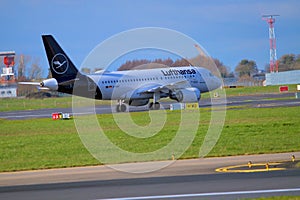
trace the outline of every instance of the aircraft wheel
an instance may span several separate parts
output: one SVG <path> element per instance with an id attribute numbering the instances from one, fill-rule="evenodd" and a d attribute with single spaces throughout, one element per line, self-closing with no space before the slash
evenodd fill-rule
<path id="1" fill-rule="evenodd" d="M 124 104 L 120 104 L 122 105 L 117 105 L 116 108 L 116 112 L 125 112 L 127 108 L 128 107 Z"/>
<path id="2" fill-rule="evenodd" d="M 116 107 L 116 112 L 121 112 L 120 107 L 122 106 L 118 105 Z"/>
<path id="3" fill-rule="evenodd" d="M 149 105 L 149 109 L 152 110 L 153 109 L 153 105 L 154 105 L 152 101 Z"/>
<path id="4" fill-rule="evenodd" d="M 120 112 L 125 112 L 127 108 L 125 104 L 121 104 L 120 107 Z"/>
<path id="5" fill-rule="evenodd" d="M 159 102 L 155 102 L 154 107 L 153 105 L 154 110 L 159 110 L 160 108 L 160 103 Z"/>

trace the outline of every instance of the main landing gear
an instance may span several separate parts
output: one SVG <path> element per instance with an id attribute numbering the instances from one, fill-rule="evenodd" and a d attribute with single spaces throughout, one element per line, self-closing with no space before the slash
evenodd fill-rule
<path id="1" fill-rule="evenodd" d="M 153 103 L 155 102 L 151 102 L 149 105 L 149 109 L 152 110 L 159 110 L 160 108 L 160 103 L 158 102 Z"/>
<path id="2" fill-rule="evenodd" d="M 161 106 L 159 102 L 158 102 L 160 99 L 160 94 L 159 92 L 155 92 L 153 95 L 153 103 L 152 101 L 149 105 L 149 110 L 159 110 Z M 116 112 L 126 112 L 128 105 L 132 105 L 129 100 L 128 102 L 126 101 L 128 100 L 124 101 L 126 100 L 118 100 L 118 103 L 116 107 Z M 145 105 L 150 101 L 147 99 L 146 98 L 147 102 L 142 101 L 142 105 L 141 103 L 140 106 L 144 105 Z M 133 103 L 133 106 L 139 106 L 140 105 L 135 104 L 135 105 Z M 124 104 L 126 103 L 124 102 L 128 103 L 129 104 Z"/>
<path id="3" fill-rule="evenodd" d="M 159 110 L 160 108 L 160 103 L 158 102 L 160 98 L 160 94 L 159 92 L 155 92 L 153 95 L 153 103 L 152 101 L 149 105 L 149 109 L 152 110 Z"/>

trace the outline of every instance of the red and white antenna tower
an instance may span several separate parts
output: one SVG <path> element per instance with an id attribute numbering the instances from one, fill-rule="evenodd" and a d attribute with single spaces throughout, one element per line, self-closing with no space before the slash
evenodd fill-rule
<path id="1" fill-rule="evenodd" d="M 277 72 L 278 72 L 278 66 L 276 50 L 276 41 L 274 29 L 275 18 L 273 18 L 280 15 L 264 15 L 261 17 L 263 17 L 262 19 L 266 21 L 269 25 L 269 33 L 270 51 L 270 73 Z"/>

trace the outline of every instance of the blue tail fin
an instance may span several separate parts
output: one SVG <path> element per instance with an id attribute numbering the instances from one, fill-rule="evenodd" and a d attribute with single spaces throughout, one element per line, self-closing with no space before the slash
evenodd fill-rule
<path id="1" fill-rule="evenodd" d="M 52 35 L 43 35 L 42 37 L 49 64 L 52 75 L 52 77 L 56 79 L 59 83 L 68 81 L 73 80 L 77 77 L 78 73 L 80 73 L 66 54 L 53 37 Z"/>
<path id="2" fill-rule="evenodd" d="M 102 93 L 97 85 L 92 79 L 85 75 L 80 73 L 73 63 L 67 55 L 56 41 L 52 35 L 42 35 L 42 38 L 47 56 L 52 76 L 57 81 L 58 87 L 57 91 L 65 93 L 72 94 L 85 97 L 90 98 L 102 99 Z"/>

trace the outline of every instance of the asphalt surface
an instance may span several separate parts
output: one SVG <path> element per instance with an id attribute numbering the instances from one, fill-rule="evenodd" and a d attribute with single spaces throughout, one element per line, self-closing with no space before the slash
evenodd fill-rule
<path id="1" fill-rule="evenodd" d="M 165 168 L 151 173 L 134 174 L 117 171 L 110 166 L 79 167 L 75 168 L 58 169 L 5 173 L 0 173 L 0 199 L 113 199 L 117 198 L 130 199 L 235 199 L 247 197 L 275 196 L 282 195 L 300 195 L 300 170 L 294 169 L 282 171 L 272 171 L 257 173 L 218 173 L 214 169 L 221 167 L 247 163 L 250 159 L 253 163 L 286 160 L 290 160 L 292 153 L 283 153 L 281 154 L 258 155 L 242 156 L 237 156 L 218 158 L 209 158 L 186 160 L 180 160 Z M 119 164 L 125 167 L 136 168 L 137 170 L 158 162 L 141 163 Z M 300 152 L 294 152 L 295 157 L 300 159 Z"/>
<path id="2" fill-rule="evenodd" d="M 227 97 L 226 102 L 226 106 L 237 106 L 262 107 L 269 107 L 292 106 L 300 106 L 300 99 L 292 98 L 290 97 L 295 97 L 295 93 L 280 93 L 278 94 L 265 94 L 245 96 L 239 96 Z M 94 113 L 98 114 L 109 113 L 115 112 L 115 107 L 108 105 L 101 105 L 94 108 L 88 108 L 83 112 L 77 113 L 73 113 L 72 108 L 60 108 L 46 109 L 34 110 L 18 111 L 4 112 L 0 112 L 0 118 L 12 120 L 20 120 L 36 118 L 51 118 L 53 113 L 60 112 L 64 113 L 68 113 L 77 115 Z M 200 107 L 211 107 L 212 104 L 210 99 L 200 99 Z M 148 110 L 148 106 L 144 106 L 138 107 L 130 106 L 129 110 L 135 112 Z M 214 98 L 214 105 L 216 106 L 223 105 L 223 99 L 218 102 L 218 98 Z M 170 102 L 162 102 L 162 107 L 168 110 L 170 106 Z"/>
<path id="3" fill-rule="evenodd" d="M 141 178 L 125 179 L 102 181 L 93 181 L 55 184 L 37 185 L 25 186 L 6 188 L 6 192 L 0 192 L 1 199 L 81 199 L 116 199 L 120 198 L 125 199 L 201 199 L 233 199 L 279 195 L 300 195 L 300 171 L 296 171 L 275 172 L 265 173 L 239 174 L 224 174 L 202 175 L 179 176 L 151 178 Z"/>

